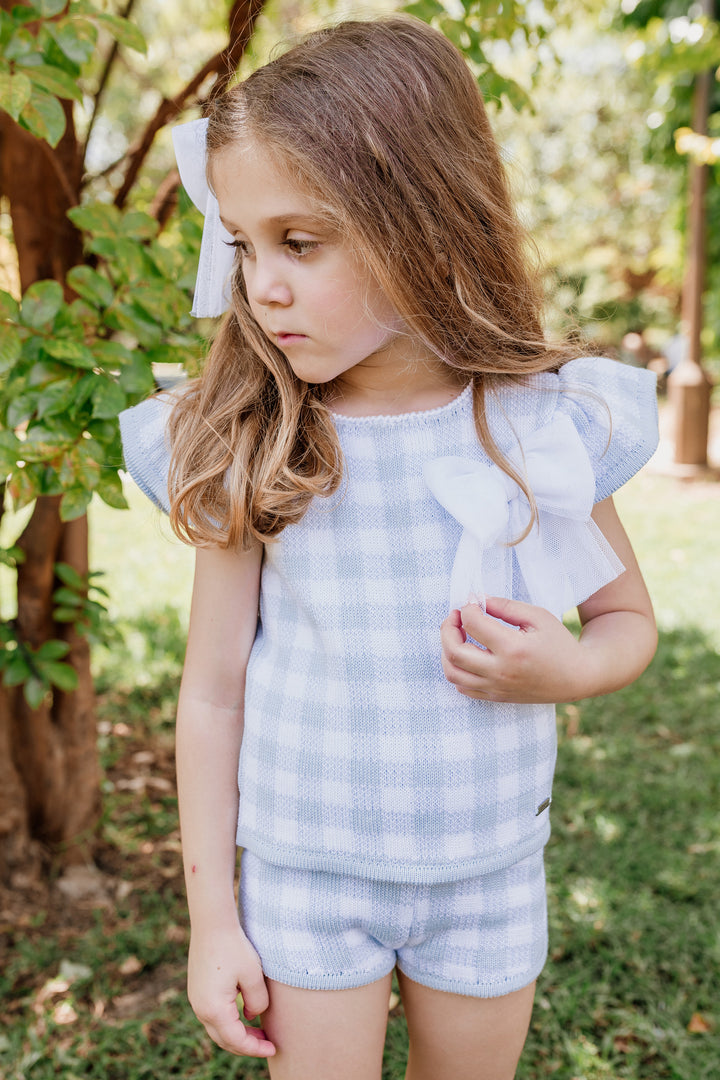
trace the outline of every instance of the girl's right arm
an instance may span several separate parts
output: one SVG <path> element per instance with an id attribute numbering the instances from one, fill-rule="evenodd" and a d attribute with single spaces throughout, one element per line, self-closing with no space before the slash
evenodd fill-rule
<path id="1" fill-rule="evenodd" d="M 232 1053 L 268 1057 L 276 1050 L 260 1030 L 244 1026 L 235 1001 L 241 991 L 246 1018 L 251 1019 L 268 1008 L 268 994 L 258 956 L 241 929 L 234 893 L 236 855 L 235 834 L 238 804 L 237 769 L 243 726 L 243 707 L 246 667 L 256 631 L 262 547 L 241 553 L 215 548 L 197 550 L 189 635 L 178 706 L 176 748 L 180 820 L 191 933 L 188 967 L 188 996 L 194 1011 L 216 1043 Z"/>

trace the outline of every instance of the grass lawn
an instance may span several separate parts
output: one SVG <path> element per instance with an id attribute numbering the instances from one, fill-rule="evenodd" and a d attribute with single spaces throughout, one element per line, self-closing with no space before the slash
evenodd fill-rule
<path id="1" fill-rule="evenodd" d="M 559 710 L 560 747 L 553 807 L 553 836 L 547 851 L 551 932 L 551 957 L 539 983 L 530 1037 L 518 1074 L 519 1080 L 621 1080 L 716 1080 L 720 1075 L 720 1011 L 716 998 L 720 969 L 720 931 L 718 921 L 720 826 L 720 606 L 715 553 L 720 532 L 720 484 L 685 484 L 645 472 L 620 493 L 617 501 L 655 599 L 661 631 L 661 645 L 652 667 L 636 685 L 611 697 Z M 213 1047 L 187 1006 L 183 990 L 187 924 L 182 892 L 172 758 L 172 721 L 191 583 L 192 554 L 175 541 L 143 498 L 133 491 L 130 514 L 92 507 L 93 565 L 106 570 L 114 621 L 124 633 L 124 645 L 96 652 L 105 800 L 98 874 L 75 895 L 72 880 L 19 911 L 0 912 L 6 943 L 0 954 L 0 1075 L 7 1080 L 184 1078 L 195 1080 L 267 1077 L 264 1064 L 230 1057 Z M 402 1080 L 407 1034 L 401 1004 L 390 1012 L 383 1080 Z"/>

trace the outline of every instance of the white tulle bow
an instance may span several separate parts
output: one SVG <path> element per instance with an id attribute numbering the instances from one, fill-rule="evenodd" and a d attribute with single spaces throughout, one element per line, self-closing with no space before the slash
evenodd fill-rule
<path id="1" fill-rule="evenodd" d="M 227 244 L 234 239 L 221 223 L 217 199 L 209 187 L 206 174 L 207 160 L 206 137 L 208 121 L 204 118 L 173 127 L 172 136 L 175 153 L 182 183 L 194 204 L 205 216 L 192 314 L 197 317 L 220 316 L 228 307 L 230 302 L 229 282 L 234 260 L 235 249 Z"/>
<path id="2" fill-rule="evenodd" d="M 449 456 L 431 460 L 424 465 L 424 479 L 437 501 L 464 527 L 451 574 L 450 608 L 460 608 L 470 601 L 484 605 L 486 595 L 510 595 L 513 553 L 520 568 L 530 602 L 544 607 L 560 616 L 569 607 L 565 556 L 571 557 L 574 549 L 581 560 L 588 547 L 587 528 L 594 502 L 595 478 L 587 452 L 570 418 L 559 414 L 547 425 L 524 439 L 521 445 L 507 455 L 511 464 L 526 480 L 535 497 L 539 518 L 523 541 L 511 546 L 510 542 L 523 533 L 530 519 L 530 504 L 516 482 L 499 469 L 468 458 Z"/>

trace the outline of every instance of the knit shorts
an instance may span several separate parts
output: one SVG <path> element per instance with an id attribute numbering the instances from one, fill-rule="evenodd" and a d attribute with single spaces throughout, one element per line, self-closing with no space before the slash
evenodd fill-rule
<path id="1" fill-rule="evenodd" d="M 368 984 L 387 975 L 396 965 L 410 980 L 438 990 L 482 998 L 502 996 L 532 983 L 542 969 L 547 955 L 547 923 L 544 870 L 542 849 L 510 867 L 465 880 L 427 885 L 370 880 L 363 877 L 274 865 L 245 850 L 241 855 L 240 912 L 244 930 L 260 956 L 265 975 L 278 982 L 307 989 L 348 989 Z"/>

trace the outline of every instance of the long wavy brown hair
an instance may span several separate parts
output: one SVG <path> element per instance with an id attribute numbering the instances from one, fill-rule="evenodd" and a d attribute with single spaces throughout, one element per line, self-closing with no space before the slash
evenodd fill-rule
<path id="1" fill-rule="evenodd" d="M 475 424 L 480 441 L 492 460 L 522 486 L 535 510 L 531 491 L 494 444 L 485 415 L 485 398 L 502 380 L 522 381 L 531 373 L 556 369 L 577 353 L 564 344 L 548 342 L 543 334 L 541 285 L 511 201 L 506 175 L 477 84 L 459 52 L 441 34 L 416 19 L 400 16 L 366 22 L 350 21 L 315 33 L 213 102 L 207 134 L 209 176 L 215 156 L 250 135 L 278 154 L 301 186 L 316 198 L 322 212 L 364 262 L 416 340 L 473 384 Z M 311 499 L 336 492 L 342 478 L 342 459 L 337 434 L 326 402 L 332 386 L 307 384 L 296 377 L 285 357 L 264 334 L 251 313 L 239 265 L 232 279 L 232 303 L 219 328 L 202 375 L 180 395 L 171 415 L 171 522 L 177 534 L 194 545 L 246 547 L 256 540 L 266 542 L 302 517 Z"/>

